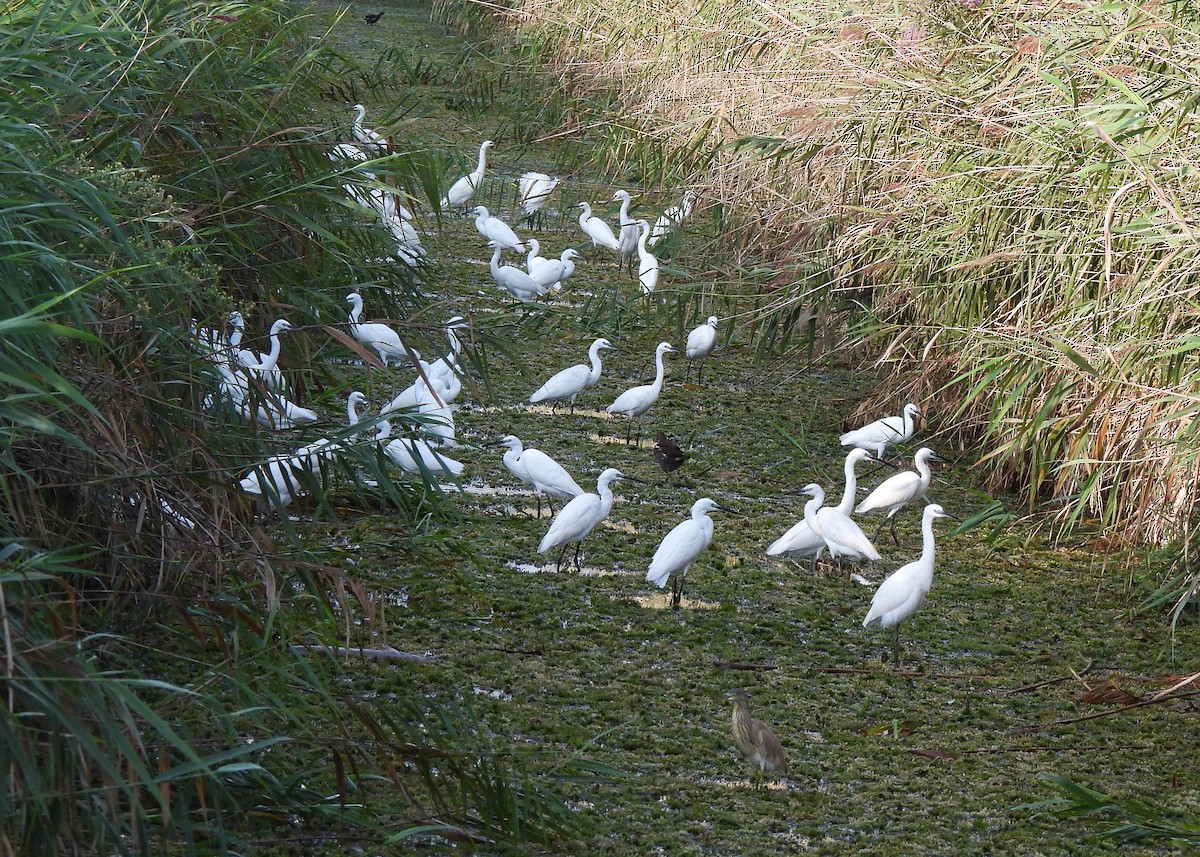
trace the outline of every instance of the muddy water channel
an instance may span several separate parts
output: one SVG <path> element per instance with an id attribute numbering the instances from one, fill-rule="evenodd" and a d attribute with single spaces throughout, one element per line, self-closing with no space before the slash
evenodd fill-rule
<path id="1" fill-rule="evenodd" d="M 902 666 L 892 662 L 890 633 L 860 627 L 879 581 L 921 553 L 920 503 L 898 514 L 897 545 L 886 531 L 875 541 L 883 559 L 840 571 L 766 557 L 766 547 L 803 516 L 802 485 L 816 481 L 837 501 L 842 488 L 842 424 L 876 381 L 875 375 L 817 355 L 811 363 L 763 361 L 742 315 L 754 306 L 746 286 L 703 274 L 720 266 L 705 255 L 712 222 L 703 207 L 664 257 L 660 288 L 648 302 L 609 251 L 589 246 L 570 207 L 585 200 L 615 223 L 614 189 L 626 186 L 651 220 L 683 190 L 633 187 L 622 177 L 580 168 L 590 138 L 585 131 L 516 140 L 502 89 L 481 106 L 463 95 L 453 69 L 473 63 L 475 81 L 495 72 L 493 61 L 430 20 L 427 5 L 380 5 L 387 15 L 372 27 L 351 13 L 339 25 L 339 37 L 365 66 L 390 47 L 443 69 L 403 94 L 426 105 L 411 130 L 469 163 L 483 138 L 496 141 L 477 200 L 505 218 L 513 214 L 517 176 L 529 168 L 566 175 L 536 232 L 546 257 L 575 246 L 584 254 L 575 277 L 546 305 L 519 307 L 489 277 L 487 248 L 469 218 L 416 218 L 433 265 L 423 287 L 442 314 L 468 317 L 474 382 L 455 411 L 464 475 L 445 495 L 462 514 L 452 534 L 470 540 L 476 561 L 398 569 L 389 546 L 403 536 L 384 515 L 355 521 L 326 545 L 367 587 L 398 593 L 386 612 L 388 642 L 435 658 L 429 666 L 366 663 L 351 670 L 361 692 L 467 698 L 503 747 L 529 751 L 530 767 L 548 772 L 578 753 L 625 772 L 605 783 L 563 782 L 559 788 L 585 820 L 583 838 L 563 848 L 575 854 L 1096 854 L 1095 829 L 1020 807 L 1058 794 L 1038 777 L 1051 772 L 1124 798 L 1145 797 L 1187 817 L 1200 800 L 1193 754 L 1197 714 L 1187 700 L 1119 709 L 1162 690 L 1169 674 L 1192 671 L 1197 633 L 1189 622 L 1172 638 L 1163 615 L 1132 617 L 1133 579 L 1123 562 L 1075 545 L 1048 546 L 1025 526 L 957 531 L 955 521 L 938 521 L 936 571 L 928 600 L 901 632 Z M 582 543 L 582 571 L 554 568 L 555 554 L 536 551 L 551 519 L 485 442 L 510 433 L 553 456 L 590 492 L 603 468 L 614 467 L 642 482 L 618 482 L 612 513 Z M 621 391 L 653 379 L 653 349 L 662 340 L 682 349 L 686 332 L 712 314 L 721 318 L 719 343 L 700 384 L 684 383 L 684 355 L 668 354 L 662 396 L 641 422 L 641 444 L 624 444 L 625 424 L 603 411 Z M 680 611 L 644 578 L 656 546 L 702 496 L 738 512 L 714 512 L 714 542 L 690 568 Z M 964 520 L 993 500 L 975 488 L 974 452 L 939 446 L 940 414 L 932 413 L 914 439 L 894 452 L 904 460 L 926 443 L 949 460 L 935 470 L 928 498 Z M 757 787 L 731 737 L 728 689 L 744 688 L 755 715 L 774 728 L 790 761 L 790 775 Z M 599 382 L 579 395 L 574 412 L 529 406 L 525 399 L 554 371 L 586 360 L 587 347 L 600 335 L 614 341 Z M 669 477 L 653 458 L 650 440 L 660 431 L 679 441 L 689 458 Z M 410 383 L 407 369 L 361 375 L 376 404 Z M 892 471 L 860 467 L 860 498 Z M 1171 853 L 1168 846 L 1126 846 L 1129 853 Z M 395 94 L 372 93 L 374 111 Z"/>

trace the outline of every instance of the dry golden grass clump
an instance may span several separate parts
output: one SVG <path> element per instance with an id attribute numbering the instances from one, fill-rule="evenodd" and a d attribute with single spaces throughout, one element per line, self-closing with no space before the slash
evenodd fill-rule
<path id="1" fill-rule="evenodd" d="M 529 0 L 504 13 L 522 31 L 550 42 L 563 80 L 577 93 L 617 91 L 628 133 L 608 151 L 615 165 L 639 146 L 664 144 L 685 158 L 704 150 L 704 174 L 691 176 L 706 204 L 725 203 L 724 236 L 736 250 L 773 255 L 781 272 L 808 270 L 805 281 L 789 275 L 773 280 L 764 311 L 780 311 L 819 300 L 867 306 L 872 320 L 837 334 L 844 343 L 869 346 L 891 372 L 871 410 L 919 396 L 941 420 L 941 430 L 982 444 L 992 486 L 1021 490 L 1032 509 L 1051 499 L 1063 525 L 1092 517 L 1130 537 L 1163 540 L 1183 534 L 1197 498 L 1193 416 L 1200 398 L 1195 296 L 1198 283 L 1194 217 L 1200 147 L 1193 115 L 1200 74 L 1200 12 L 1190 3 L 1025 3 L 984 0 L 884 3 L 792 2 L 648 4 Z M 812 290 L 813 266 L 825 273 L 819 295 Z"/>

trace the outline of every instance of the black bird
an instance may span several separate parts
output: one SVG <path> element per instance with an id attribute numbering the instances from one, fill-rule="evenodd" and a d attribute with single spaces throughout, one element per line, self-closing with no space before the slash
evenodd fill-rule
<path id="1" fill-rule="evenodd" d="M 384 11 L 376 13 L 368 13 L 364 14 L 364 19 L 368 25 L 373 25 L 379 21 L 384 14 Z"/>
<path id="2" fill-rule="evenodd" d="M 668 474 L 678 469 L 687 460 L 687 455 L 676 442 L 671 439 L 663 432 L 658 432 L 653 450 L 654 457 L 662 468 Z"/>

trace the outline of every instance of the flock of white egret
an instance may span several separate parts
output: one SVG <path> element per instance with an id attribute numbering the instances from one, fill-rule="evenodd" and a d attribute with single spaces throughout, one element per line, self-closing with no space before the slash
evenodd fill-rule
<path id="1" fill-rule="evenodd" d="M 401 470 L 429 478 L 459 478 L 466 468 L 446 453 L 456 447 L 454 404 L 462 389 L 461 342 L 457 333 L 467 322 L 456 316 L 445 323 L 449 352 L 428 362 L 388 324 L 364 321 L 364 297 L 356 292 L 347 295 L 346 331 L 384 367 L 413 366 L 417 377 L 380 410 L 372 440 Z M 848 560 L 879 561 L 881 555 L 851 514 L 886 512 L 875 538 L 887 523 L 898 546 L 895 517 L 906 505 L 924 498 L 933 477 L 929 462 L 941 460 L 927 447 L 916 452 L 915 469 L 889 477 L 858 503 L 855 467 L 859 461 L 882 461 L 889 446 L 911 439 L 921 410 L 909 403 L 901 416 L 885 418 L 840 436 L 841 445 L 852 447 L 845 460 L 845 488 L 838 506 L 824 506 L 825 491 L 816 482 L 805 485 L 804 517 L 766 549 L 767 556 L 810 559 L 814 567 L 826 550 L 836 565 Z M 195 331 L 215 369 L 216 391 L 205 399 L 205 406 L 277 430 L 314 422 L 318 415 L 289 401 L 280 368 L 281 335 L 292 326 L 281 318 L 270 327 L 270 352 L 259 354 L 240 348 L 245 329 L 241 314 L 231 313 L 227 335 L 208 329 Z M 610 466 L 599 474 L 594 492 L 585 491 L 560 463 L 510 433 L 493 444 L 504 447 L 503 465 L 536 493 L 539 518 L 542 498 L 564 501 L 537 547 L 540 554 L 558 550 L 558 570 L 573 543 L 575 568 L 580 568 L 581 541 L 609 515 L 614 501 L 613 484 L 620 480 L 641 481 Z M 542 257 L 537 239 L 522 239 L 510 225 L 481 205 L 474 206 L 475 226 L 492 255 L 489 268 L 494 281 L 520 303 L 542 300 L 562 289 L 582 255 L 573 246 L 556 257 Z M 651 225 L 646 219 L 630 219 L 630 193 L 618 189 L 610 200 L 621 204 L 616 230 L 582 201 L 579 225 L 591 245 L 613 251 L 622 268 L 635 265 L 642 295 L 652 295 L 658 280 L 658 263 L 650 249 L 689 217 L 696 199 L 690 190 Z M 240 487 L 282 511 L 352 438 L 367 396 L 355 391 L 347 398 L 347 431 L 267 459 L 240 479 Z M 671 607 L 679 609 L 687 570 L 713 541 L 715 511 L 737 512 L 703 496 L 692 504 L 690 516 L 670 530 L 655 550 L 645 580 L 661 588 L 671 587 Z M 919 558 L 895 571 L 878 588 L 862 625 L 897 628 L 919 608 L 931 586 L 935 557 L 933 519 L 948 516 L 941 506 L 928 504 L 922 519 L 923 549 Z M 527 398 L 531 404 L 569 405 L 573 414 L 577 396 L 599 381 L 603 368 L 601 352 L 617 347 L 602 336 L 589 347 L 587 361 L 556 372 Z M 345 185 L 350 198 L 375 212 L 398 241 L 396 258 L 410 265 L 421 265 L 426 255 L 409 211 L 389 192 L 363 192 L 358 184 Z M 625 439 L 628 444 L 634 421 L 644 416 L 658 400 L 666 380 L 665 356 L 678 350 L 665 340 L 654 349 L 655 380 L 624 391 L 604 409 L 611 415 L 627 417 Z M 356 104 L 353 131 L 357 144 L 341 143 L 329 154 L 333 160 L 362 164 L 386 152 L 387 142 L 379 133 L 363 125 L 366 109 Z M 476 169 L 451 184 L 440 206 L 465 212 L 484 179 L 491 139 L 480 144 Z M 517 206 L 527 218 L 540 211 L 561 181 L 543 173 L 526 172 L 518 180 Z M 703 382 L 703 361 L 716 350 L 718 319 L 712 315 L 687 336 L 688 379 L 694 362 L 699 362 L 698 383 Z M 390 422 L 402 414 L 410 424 L 415 416 L 418 431 L 392 438 Z M 528 254 L 525 268 L 500 264 L 505 251 Z"/>

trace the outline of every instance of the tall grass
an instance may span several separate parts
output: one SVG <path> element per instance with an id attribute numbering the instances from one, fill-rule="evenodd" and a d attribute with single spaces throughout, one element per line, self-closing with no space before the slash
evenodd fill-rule
<path id="1" fill-rule="evenodd" d="M 161 853 L 176 847 L 227 852 L 259 813 L 348 824 L 381 840 L 418 826 L 458 838 L 548 839 L 573 827 L 557 800 L 484 740 L 471 712 L 449 700 L 382 714 L 360 705 L 350 712 L 332 691 L 339 667 L 288 648 L 294 639 L 337 642 L 353 605 L 340 572 L 319 560 L 284 520 L 285 543 L 274 542 L 235 487 L 237 475 L 275 451 L 300 445 L 201 408 L 215 378 L 192 327 L 220 327 L 230 308 L 242 309 L 252 330 L 286 314 L 300 330 L 288 341 L 291 389 L 297 401 L 341 413 L 345 382 L 323 357 L 326 324 L 343 322 L 345 293 L 369 290 L 374 313 L 404 320 L 421 312 L 417 283 L 406 267 L 378 261 L 391 251 L 370 218 L 347 203 L 342 184 L 368 182 L 330 163 L 325 152 L 348 134 L 348 109 L 318 106 L 343 92 L 350 66 L 321 45 L 301 11 L 287 2 L 186 7 L 176 3 L 49 0 L 13 7 L 0 25 L 0 193 L 0 623 L 2 627 L 0 849 L 9 854 Z M 446 512 L 428 486 L 393 479 L 371 448 L 336 474 L 361 488 L 354 504 L 385 502 L 409 528 L 411 553 L 443 550 L 449 541 L 425 534 Z M 396 152 L 375 163 L 378 180 L 399 191 L 428 197 L 440 184 L 436 157 L 394 138 Z M 386 824 L 357 804 L 358 778 L 393 784 L 371 796 L 393 813 Z M 293 619 L 292 591 L 318 611 Z M 336 509 L 322 494 L 312 514 L 333 515 Z M 389 121 L 396 125 L 412 107 L 401 102 Z"/>
<path id="2" fill-rule="evenodd" d="M 703 204 L 722 213 L 717 225 L 729 249 L 772 257 L 776 275 L 763 292 L 763 313 L 802 325 L 818 307 L 824 341 L 861 348 L 857 360 L 875 356 L 888 375 L 861 413 L 890 411 L 909 398 L 923 400 L 939 432 L 980 444 L 990 486 L 1021 492 L 1030 509 L 1050 509 L 1064 528 L 1084 522 L 1120 537 L 1158 541 L 1189 537 L 1197 493 L 1194 415 L 1199 389 L 1193 304 L 1198 280 L 1191 211 L 1197 195 L 1196 83 L 1200 74 L 1200 17 L 1187 2 L 1080 4 L 992 2 L 867 3 L 846 17 L 844 4 L 773 2 L 734 5 L 695 1 L 666 6 L 619 2 L 596 7 L 567 0 L 529 0 L 501 13 L 516 30 L 552 44 L 561 78 L 576 89 L 620 92 L 619 114 L 630 131 L 608 151 L 620 159 L 645 136 L 677 154 L 674 163 L 703 166 L 685 179 L 702 185 Z M 643 175 L 651 183 L 666 173 L 660 166 Z"/>

